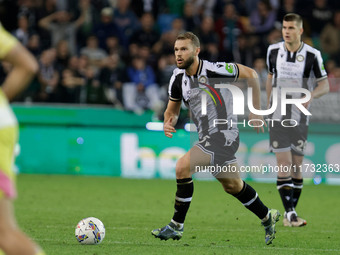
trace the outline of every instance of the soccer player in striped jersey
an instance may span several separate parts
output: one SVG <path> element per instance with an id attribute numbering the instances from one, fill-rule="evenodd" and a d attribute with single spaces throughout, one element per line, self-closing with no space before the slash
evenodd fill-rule
<path id="1" fill-rule="evenodd" d="M 271 106 L 272 100 L 273 88 L 280 90 L 283 88 L 303 88 L 311 91 L 311 99 L 302 105 L 308 109 L 313 98 L 318 98 L 329 92 L 329 85 L 326 72 L 323 65 L 323 61 L 319 51 L 300 40 L 303 32 L 303 23 L 301 17 L 293 12 L 284 16 L 283 20 L 282 29 L 283 41 L 269 46 L 267 53 L 268 76 L 266 85 L 268 106 Z M 283 204 L 285 209 L 285 213 L 283 222 L 284 226 L 292 226 L 297 227 L 306 225 L 306 221 L 297 215 L 295 208 L 296 208 L 301 192 L 303 186 L 302 165 L 307 138 L 309 119 L 310 115 L 306 115 L 294 104 L 286 106 L 286 115 L 281 115 L 281 104 L 277 103 L 277 108 L 270 117 L 273 121 L 269 127 L 271 151 L 275 153 L 278 166 L 282 167 L 277 177 L 277 187 Z M 287 93 L 286 99 L 297 99 L 306 96 L 301 93 Z M 281 102 L 280 93 L 278 93 L 278 102 Z"/>
<path id="2" fill-rule="evenodd" d="M 280 214 L 277 210 L 268 208 L 263 204 L 255 190 L 241 179 L 238 170 L 235 154 L 239 145 L 239 135 L 237 124 L 230 124 L 238 120 L 232 111 L 233 100 L 230 90 L 217 87 L 222 82 L 233 82 L 239 79 L 248 79 L 248 84 L 253 90 L 253 104 L 256 109 L 260 109 L 260 89 L 257 73 L 252 69 L 239 64 L 219 62 L 214 63 L 199 59 L 200 43 L 196 35 L 189 31 L 178 36 L 175 42 L 174 48 L 177 65 L 170 80 L 169 89 L 169 100 L 164 116 L 164 132 L 167 137 L 171 138 L 176 131 L 174 127 L 178 118 L 182 100 L 187 105 L 198 131 L 199 141 L 182 157 L 178 161 L 176 165 L 176 172 L 177 190 L 175 200 L 175 212 L 169 224 L 164 227 L 153 230 L 152 235 L 163 240 L 172 239 L 178 239 L 182 237 L 185 218 L 189 208 L 193 194 L 193 184 L 192 175 L 199 166 L 226 166 L 225 171 L 216 171 L 212 174 L 223 186 L 224 191 L 232 195 L 260 219 L 265 229 L 265 241 L 268 246 L 275 237 L 275 224 L 279 219 Z M 254 114 L 250 114 L 248 119 L 253 120 L 258 132 L 264 130 L 259 124 L 263 118 Z M 216 104 L 212 97 L 206 97 L 204 104 L 201 96 L 213 93 L 220 103 Z M 229 120 L 223 125 L 214 125 L 216 119 L 222 119 Z M 203 104 L 207 106 L 204 111 Z"/>
<path id="3" fill-rule="evenodd" d="M 16 196 L 15 179 L 15 174 L 12 170 L 14 158 L 14 147 L 17 141 L 18 123 L 9 105 L 8 101 L 14 99 L 15 96 L 24 89 L 34 76 L 38 69 L 38 64 L 32 55 L 10 34 L 0 25 L 0 60 L 6 61 L 12 65 L 12 69 L 8 75 L 0 88 L 0 249 L 8 255 L 14 254 L 29 255 L 41 255 L 45 254 L 40 248 L 21 231 L 17 225 L 13 209 L 13 200 Z"/>

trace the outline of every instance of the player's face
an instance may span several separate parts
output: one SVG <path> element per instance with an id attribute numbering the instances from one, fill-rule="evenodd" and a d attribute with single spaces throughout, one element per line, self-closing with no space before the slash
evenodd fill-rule
<path id="1" fill-rule="evenodd" d="M 175 44 L 174 49 L 176 60 L 177 67 L 181 69 L 188 69 L 193 63 L 196 56 L 196 47 L 192 44 L 190 39 L 185 39 L 187 40 L 176 40 Z"/>
<path id="2" fill-rule="evenodd" d="M 301 37 L 303 30 L 303 29 L 299 27 L 296 23 L 296 21 L 283 21 L 282 30 L 282 34 L 283 38 L 286 43 L 294 43 L 299 42 L 301 41 Z"/>

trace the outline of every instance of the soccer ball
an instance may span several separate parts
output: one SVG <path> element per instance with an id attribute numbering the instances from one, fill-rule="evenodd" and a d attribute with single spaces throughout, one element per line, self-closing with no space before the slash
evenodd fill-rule
<path id="1" fill-rule="evenodd" d="M 75 229 L 75 235 L 77 239 L 78 242 L 82 244 L 90 244 L 92 245 L 101 243 L 105 236 L 105 228 L 103 223 L 98 219 L 94 217 L 89 217 L 81 220 L 77 225 Z"/>

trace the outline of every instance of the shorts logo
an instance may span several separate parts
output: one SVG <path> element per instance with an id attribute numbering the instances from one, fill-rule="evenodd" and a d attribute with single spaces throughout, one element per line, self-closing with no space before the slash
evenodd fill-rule
<path id="1" fill-rule="evenodd" d="M 304 56 L 303 55 L 299 55 L 296 57 L 297 61 L 302 62 L 304 60 Z"/>
<path id="2" fill-rule="evenodd" d="M 273 145 L 274 148 L 277 148 L 279 144 L 278 143 L 277 141 L 273 141 L 272 145 Z"/>

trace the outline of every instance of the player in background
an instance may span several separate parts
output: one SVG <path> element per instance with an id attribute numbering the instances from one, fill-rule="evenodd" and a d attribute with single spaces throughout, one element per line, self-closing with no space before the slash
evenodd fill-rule
<path id="1" fill-rule="evenodd" d="M 229 89 L 213 88 L 216 83 L 227 82 L 233 82 L 239 79 L 248 79 L 248 84 L 253 90 L 253 104 L 256 109 L 260 109 L 260 87 L 257 74 L 254 70 L 239 64 L 219 62 L 214 63 L 199 59 L 200 43 L 196 35 L 191 32 L 187 32 L 178 36 L 175 42 L 174 48 L 177 65 L 170 80 L 169 89 L 169 100 L 164 115 L 164 132 L 167 137 L 171 138 L 176 131 L 174 127 L 178 119 L 182 99 L 189 109 L 194 122 L 198 130 L 199 140 L 186 154 L 177 161 L 176 172 L 177 190 L 175 200 L 175 211 L 173 217 L 167 226 L 151 231 L 154 236 L 163 240 L 174 239 L 180 239 L 183 234 L 185 218 L 189 208 L 193 194 L 193 185 L 192 174 L 196 171 L 195 166 L 229 166 L 230 171 L 213 172 L 214 177 L 222 184 L 224 191 L 232 195 L 260 219 L 265 230 L 265 241 L 268 246 L 275 237 L 275 224 L 279 219 L 280 214 L 277 210 L 268 208 L 263 204 L 255 190 L 241 179 L 239 175 L 235 154 L 239 145 L 239 136 L 237 124 L 232 125 L 228 124 L 216 126 L 212 125 L 215 119 L 226 119 L 237 122 L 237 117 L 232 113 L 233 99 Z M 207 113 L 203 114 L 201 96 L 208 89 L 218 92 L 222 105 L 215 105 L 211 98 L 207 96 Z M 250 114 L 248 119 L 253 120 L 254 126 L 259 126 L 262 116 Z M 256 132 L 263 131 L 263 127 L 258 127 Z"/>
<path id="2" fill-rule="evenodd" d="M 32 55 L 11 35 L 0 25 L 0 59 L 6 61 L 12 65 L 12 69 L 6 78 L 0 89 L 0 249 L 6 254 L 10 255 L 14 254 L 27 255 L 41 255 L 45 254 L 40 248 L 21 231 L 17 225 L 14 214 L 13 204 L 13 200 L 16 196 L 15 178 L 15 174 L 12 169 L 14 158 L 14 147 L 17 141 L 18 131 L 18 126 L 17 121 L 8 103 L 11 100 L 26 87 L 38 70 L 38 64 Z"/>
<path id="3" fill-rule="evenodd" d="M 311 93 L 311 99 L 302 105 L 308 110 L 313 98 L 318 98 L 329 92 L 329 85 L 326 72 L 323 65 L 323 61 L 319 51 L 301 41 L 301 37 L 303 32 L 303 23 L 301 17 L 293 12 L 284 16 L 282 28 L 283 41 L 269 46 L 267 53 L 268 76 L 266 85 L 268 108 L 272 104 L 272 88 L 276 87 L 279 89 L 286 87 L 308 89 Z M 287 105 L 286 115 L 282 117 L 280 103 L 278 103 L 278 107 L 269 119 L 279 120 L 273 122 L 273 127 L 269 124 L 270 142 L 271 151 L 275 153 L 278 166 L 281 166 L 281 170 L 277 176 L 277 186 L 285 211 L 283 225 L 297 227 L 306 225 L 306 221 L 298 216 L 295 209 L 299 200 L 303 184 L 302 165 L 307 138 L 309 119 L 310 116 L 305 114 L 294 105 Z M 294 99 L 305 97 L 300 93 L 287 94 L 286 98 Z M 298 125 L 295 127 L 284 127 L 280 124 L 282 120 L 287 120 L 285 124 Z M 290 171 L 284 171 L 284 169 L 290 169 Z"/>

